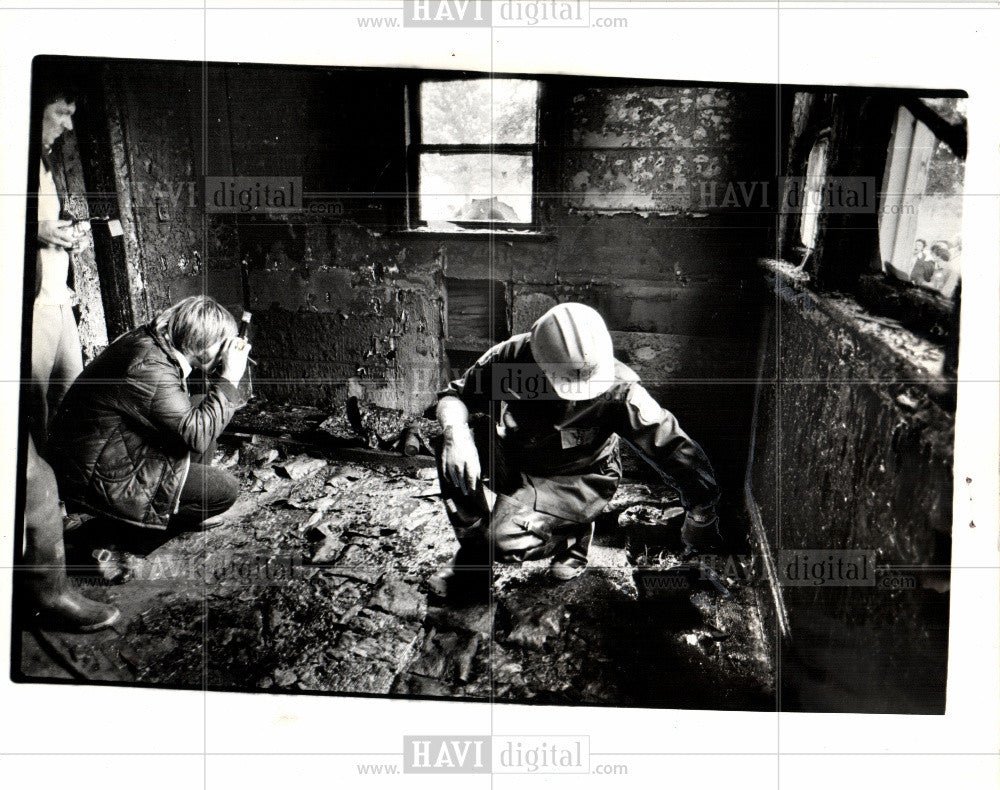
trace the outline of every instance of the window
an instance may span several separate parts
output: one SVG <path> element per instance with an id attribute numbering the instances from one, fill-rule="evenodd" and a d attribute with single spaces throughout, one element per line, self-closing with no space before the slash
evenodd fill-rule
<path id="1" fill-rule="evenodd" d="M 887 274 L 950 298 L 954 292 L 960 277 L 962 188 L 964 179 L 964 159 L 958 156 L 906 107 L 901 107 L 897 114 L 885 170 L 879 228 L 879 239 L 883 269 Z M 923 100 L 925 105 L 951 123 L 964 121 L 964 100 L 960 99 Z"/>
<path id="2" fill-rule="evenodd" d="M 533 202 L 537 133 L 538 82 L 529 80 L 488 78 L 423 81 L 416 88 L 416 101 L 411 104 L 410 173 L 417 189 L 411 188 L 411 224 L 435 230 L 501 226 L 510 228 L 529 227 L 535 222 Z"/>
<path id="3" fill-rule="evenodd" d="M 823 192 L 826 181 L 829 141 L 825 138 L 817 141 L 811 150 L 808 158 L 805 182 L 800 227 L 800 239 L 804 247 L 809 251 L 815 249 L 818 233 L 818 219 L 823 200 Z"/>

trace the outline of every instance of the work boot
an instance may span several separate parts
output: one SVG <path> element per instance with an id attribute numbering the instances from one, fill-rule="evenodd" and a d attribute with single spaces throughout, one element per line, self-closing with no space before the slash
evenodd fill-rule
<path id="1" fill-rule="evenodd" d="M 489 598 L 492 582 L 492 575 L 489 565 L 472 565 L 458 562 L 460 555 L 456 555 L 450 565 L 434 574 L 427 580 L 426 585 L 431 596 L 452 603 L 468 603 L 485 601 Z"/>
<path id="2" fill-rule="evenodd" d="M 36 567 L 22 569 L 22 591 L 24 596 L 23 625 L 29 629 L 35 628 L 83 633 L 90 633 L 107 628 L 120 619 L 120 612 L 116 607 L 91 600 L 73 589 L 66 577 L 64 568 L 56 566 Z"/>
<path id="3" fill-rule="evenodd" d="M 578 534 L 570 538 L 567 547 L 553 557 L 550 568 L 552 576 L 560 581 L 567 581 L 579 576 L 585 571 L 588 564 L 588 554 L 594 531 L 594 522 L 581 525 Z"/>

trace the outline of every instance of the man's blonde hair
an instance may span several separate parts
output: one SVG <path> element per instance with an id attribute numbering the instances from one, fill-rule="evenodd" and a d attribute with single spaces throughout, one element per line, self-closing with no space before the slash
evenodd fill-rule
<path id="1" fill-rule="evenodd" d="M 203 295 L 194 295 L 186 298 L 161 312 L 155 320 L 155 327 L 176 349 L 185 354 L 200 354 L 219 341 L 236 336 L 238 330 L 236 320 L 228 310 L 211 297 Z"/>

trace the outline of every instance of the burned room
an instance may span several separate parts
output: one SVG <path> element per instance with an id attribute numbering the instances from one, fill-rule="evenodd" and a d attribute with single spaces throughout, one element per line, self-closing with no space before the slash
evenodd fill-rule
<path id="1" fill-rule="evenodd" d="M 13 664 L 17 681 L 559 705 L 874 713 L 944 713 L 947 664 L 963 180 L 967 141 L 963 91 L 663 81 L 568 75 L 36 57 L 33 70 L 25 266 L 19 505 Z M 80 355 L 69 374 L 50 361 L 38 382 L 41 354 Z"/>

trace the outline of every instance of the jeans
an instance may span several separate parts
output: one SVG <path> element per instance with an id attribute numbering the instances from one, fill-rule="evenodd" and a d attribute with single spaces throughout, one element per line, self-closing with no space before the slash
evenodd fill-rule
<path id="1" fill-rule="evenodd" d="M 216 451 L 216 442 L 213 441 L 203 454 L 198 455 L 192 454 L 188 476 L 181 491 L 178 510 L 171 521 L 171 526 L 187 527 L 219 514 L 232 507 L 239 495 L 239 484 L 236 478 L 226 470 L 211 465 Z M 201 396 L 193 396 L 192 402 L 200 401 Z"/>
<path id="2" fill-rule="evenodd" d="M 201 521 L 228 510 L 235 502 L 239 493 L 239 486 L 235 477 L 224 470 L 204 464 L 192 462 L 188 476 L 180 496 L 179 508 L 174 517 L 182 521 Z"/>

